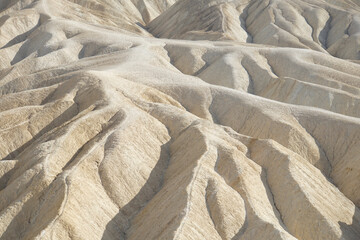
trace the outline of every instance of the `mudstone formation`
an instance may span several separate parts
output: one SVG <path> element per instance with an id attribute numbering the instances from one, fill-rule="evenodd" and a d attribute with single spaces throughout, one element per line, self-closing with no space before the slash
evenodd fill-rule
<path id="1" fill-rule="evenodd" d="M 193 240 L 360 240 L 360 0 L 0 0 L 0 240 L 27 239 L 66 239 Z"/>

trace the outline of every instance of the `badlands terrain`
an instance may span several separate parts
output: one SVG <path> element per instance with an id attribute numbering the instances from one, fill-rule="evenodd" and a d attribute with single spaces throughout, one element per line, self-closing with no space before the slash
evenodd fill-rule
<path id="1" fill-rule="evenodd" d="M 0 0 L 0 240 L 28 239 L 137 240 L 165 239 L 192 240 L 360 240 L 360 0 Z"/>

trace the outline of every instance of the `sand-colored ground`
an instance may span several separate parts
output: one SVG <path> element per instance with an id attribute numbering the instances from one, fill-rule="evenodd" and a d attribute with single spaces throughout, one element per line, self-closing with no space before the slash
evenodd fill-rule
<path id="1" fill-rule="evenodd" d="M 276 240 L 283 239 L 316 240 L 360 240 L 360 1 L 356 0 L 44 0 L 0 0 L 0 240 L 31 239 L 65 239 L 198 240 Z"/>

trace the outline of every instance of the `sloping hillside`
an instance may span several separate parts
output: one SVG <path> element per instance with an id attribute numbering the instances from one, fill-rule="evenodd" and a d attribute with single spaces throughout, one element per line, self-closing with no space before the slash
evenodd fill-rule
<path id="1" fill-rule="evenodd" d="M 285 239 L 318 240 L 360 240 L 360 1 L 320 0 L 72 0 L 1 0 L 0 7 L 0 239 L 137 239 L 185 239 L 274 240 Z"/>

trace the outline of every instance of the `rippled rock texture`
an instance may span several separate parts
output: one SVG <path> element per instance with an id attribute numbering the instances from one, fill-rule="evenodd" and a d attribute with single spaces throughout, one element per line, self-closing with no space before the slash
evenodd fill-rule
<path id="1" fill-rule="evenodd" d="M 56 0 L 0 0 L 0 239 L 85 239 L 136 239 L 277 240 L 281 239 L 322 240 L 360 240 L 360 2 L 355 0 Z"/>

